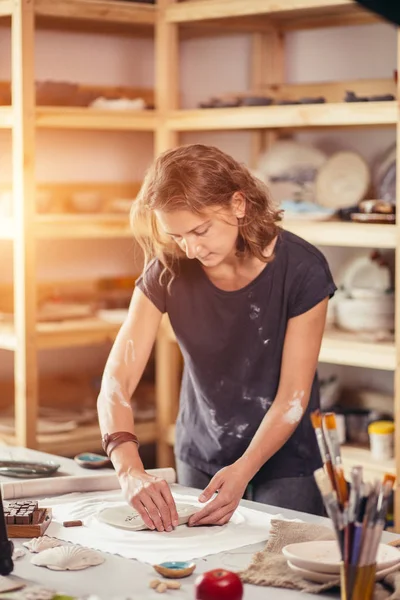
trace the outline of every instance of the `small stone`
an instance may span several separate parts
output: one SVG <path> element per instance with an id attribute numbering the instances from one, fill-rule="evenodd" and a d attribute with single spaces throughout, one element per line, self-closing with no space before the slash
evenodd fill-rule
<path id="1" fill-rule="evenodd" d="M 168 581 L 164 583 L 166 584 L 168 589 L 180 589 L 181 587 L 181 583 L 178 581 Z"/>
<path id="2" fill-rule="evenodd" d="M 168 588 L 166 583 L 160 582 L 156 589 L 156 591 L 159 593 L 164 593 L 166 592 Z"/>
<path id="3" fill-rule="evenodd" d="M 150 580 L 149 587 L 153 589 L 154 589 L 161 583 L 163 583 L 160 580 L 156 579 L 151 581 Z"/>

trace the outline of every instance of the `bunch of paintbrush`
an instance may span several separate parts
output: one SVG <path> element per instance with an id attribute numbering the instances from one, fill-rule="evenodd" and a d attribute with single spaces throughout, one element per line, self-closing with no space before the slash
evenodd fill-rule
<path id="1" fill-rule="evenodd" d="M 375 579 L 376 559 L 395 478 L 392 474 L 385 474 L 383 481 L 370 484 L 364 482 L 362 467 L 352 467 L 349 485 L 345 480 L 341 458 L 340 447 L 336 430 L 335 414 L 331 413 L 324 415 L 317 411 L 310 416 L 315 430 L 324 467 L 315 471 L 315 479 L 322 495 L 327 512 L 333 523 L 341 555 L 341 584 L 342 600 L 368 600 L 372 597 Z"/>

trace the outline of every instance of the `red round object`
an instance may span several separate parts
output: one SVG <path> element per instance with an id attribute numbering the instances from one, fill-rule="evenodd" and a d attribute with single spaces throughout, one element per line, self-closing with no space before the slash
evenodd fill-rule
<path id="1" fill-rule="evenodd" d="M 243 596 L 243 585 L 241 580 L 236 573 L 223 569 L 214 569 L 198 576 L 195 582 L 196 596 L 195 595 L 196 600 L 242 600 Z"/>

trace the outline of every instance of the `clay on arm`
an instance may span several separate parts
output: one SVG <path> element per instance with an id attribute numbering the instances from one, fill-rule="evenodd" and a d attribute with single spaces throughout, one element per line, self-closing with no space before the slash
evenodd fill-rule
<path id="1" fill-rule="evenodd" d="M 127 317 L 116 338 L 107 361 L 102 380 L 101 388 L 97 403 L 99 422 L 102 435 L 118 431 L 126 431 L 134 433 L 134 417 L 130 402 L 131 397 L 139 382 L 147 362 L 156 337 L 162 314 L 140 289 L 135 288 Z M 112 452 L 112 459 L 118 475 L 124 470 L 127 465 L 142 467 L 136 444 L 130 443 L 123 443 Z"/>
<path id="2" fill-rule="evenodd" d="M 249 472 L 250 480 L 266 461 L 267 461 L 280 449 L 293 433 L 298 425 L 307 407 L 314 378 L 325 324 L 328 299 L 327 298 L 314 307 L 301 315 L 289 319 L 286 332 L 283 352 L 279 386 L 277 394 L 271 407 L 265 416 L 249 446 L 240 461 Z"/>

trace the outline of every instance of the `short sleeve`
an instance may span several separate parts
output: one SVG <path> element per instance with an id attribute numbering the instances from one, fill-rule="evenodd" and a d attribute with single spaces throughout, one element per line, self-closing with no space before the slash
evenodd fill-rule
<path id="1" fill-rule="evenodd" d="M 167 285 L 160 282 L 160 277 L 163 270 L 163 266 L 159 260 L 156 259 L 151 261 L 143 273 L 136 281 L 136 285 L 152 302 L 160 312 L 165 313 L 167 309 L 166 304 Z"/>
<path id="2" fill-rule="evenodd" d="M 331 298 L 337 289 L 332 277 L 328 264 L 323 254 L 318 252 L 317 254 L 310 254 L 309 258 L 303 261 L 297 266 L 296 273 L 291 288 L 289 300 L 288 315 L 289 318 L 298 316 L 310 310 L 327 297 Z"/>

